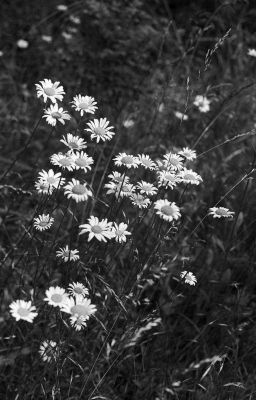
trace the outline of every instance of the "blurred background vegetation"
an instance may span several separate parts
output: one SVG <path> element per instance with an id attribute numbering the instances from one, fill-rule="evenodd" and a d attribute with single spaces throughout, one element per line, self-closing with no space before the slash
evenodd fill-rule
<path id="1" fill-rule="evenodd" d="M 0 4 L 1 45 L 0 50 L 0 147 L 0 168 L 4 171 L 28 138 L 42 111 L 42 105 L 36 98 L 35 83 L 45 78 L 60 81 L 67 93 L 68 102 L 78 93 L 95 97 L 99 106 L 98 117 L 107 117 L 120 137 L 116 152 L 147 153 L 154 158 L 168 151 L 185 146 L 192 147 L 200 136 L 196 149 L 199 154 L 235 136 L 249 132 L 254 133 L 256 121 L 255 69 L 256 58 L 248 56 L 248 48 L 256 48 L 255 20 L 256 16 L 256 5 L 254 1 L 190 0 L 84 0 L 61 3 L 54 0 L 2 0 Z M 164 332 L 146 338 L 144 342 L 130 352 L 124 347 L 121 361 L 105 378 L 101 388 L 102 397 L 94 398 L 163 400 L 171 398 L 205 400 L 256 399 L 255 360 L 255 320 L 256 290 L 255 255 L 256 210 L 254 178 L 252 174 L 233 190 L 222 205 L 234 210 L 237 216 L 232 224 L 226 224 L 216 221 L 201 226 L 192 241 L 186 227 L 177 241 L 182 257 L 188 257 L 199 282 L 195 289 L 181 289 L 184 296 L 170 300 L 175 292 L 171 285 L 170 276 L 162 274 L 159 259 L 155 258 L 155 269 L 143 288 L 142 295 L 151 301 L 151 305 L 135 307 L 130 319 L 131 327 L 140 316 L 158 309 L 164 322 Z M 248 135 L 233 140 L 199 157 L 196 166 L 204 181 L 200 188 L 190 191 L 184 198 L 184 211 L 188 216 L 191 230 L 209 207 L 213 205 L 255 165 L 255 137 Z M 32 190 L 37 170 L 48 166 L 48 157 L 53 151 L 57 151 L 56 136 L 48 140 L 49 127 L 41 123 L 36 137 L 29 149 L 5 180 L 4 185 L 12 185 L 25 191 Z M 34 375 L 30 373 L 30 364 L 23 359 L 29 356 L 25 348 L 19 353 L 12 353 L 12 359 L 0 356 L 3 399 L 40 398 Z M 1 186 L 1 205 L 2 231 L 1 252 L 4 256 L 12 243 L 16 241 L 19 234 L 20 220 L 36 203 L 36 196 L 27 197 Z M 212 102 L 209 113 L 202 113 L 192 104 L 197 94 L 205 95 Z M 85 354 L 78 349 L 85 346 L 84 339 L 78 337 L 73 341 L 74 360 L 82 359 Z M 93 378 L 98 379 L 97 371 L 106 371 L 111 361 L 101 358 Z M 209 362 L 200 362 L 210 357 L 224 355 L 224 361 L 215 360 L 208 371 Z M 8 299 L 3 280 L 1 284 L 4 313 Z M 122 345 L 121 320 L 115 331 L 115 338 Z M 176 249 L 170 250 L 168 239 L 160 257 L 168 250 L 175 255 Z M 189 120 L 181 120 L 174 114 L 178 111 L 187 115 Z M 76 119 L 72 118 L 69 128 L 71 132 L 78 126 Z M 104 339 L 97 338 L 99 345 L 94 348 L 96 355 Z M 19 398 L 10 393 L 18 387 L 20 391 Z M 67 130 L 59 126 L 57 132 L 59 137 Z M 169 268 L 171 273 L 177 266 L 174 260 Z M 49 372 L 45 373 L 47 386 L 51 379 Z M 79 391 L 79 380 L 74 377 L 74 385 Z M 125 123 L 130 119 L 135 123 L 128 128 Z M 89 332 L 87 340 L 93 342 L 94 337 Z"/>

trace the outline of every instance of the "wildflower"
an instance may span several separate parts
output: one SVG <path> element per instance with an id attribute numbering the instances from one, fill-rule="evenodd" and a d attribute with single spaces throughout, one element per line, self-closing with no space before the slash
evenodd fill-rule
<path id="1" fill-rule="evenodd" d="M 91 170 L 91 166 L 94 162 L 93 158 L 87 155 L 85 152 L 81 151 L 80 153 L 78 152 L 74 152 L 72 156 L 72 157 L 74 164 L 74 168 L 77 169 L 83 169 L 85 173 L 87 170 Z"/>
<path id="2" fill-rule="evenodd" d="M 13 302 L 9 305 L 11 315 L 17 320 L 15 321 L 23 320 L 32 323 L 34 318 L 38 315 L 38 314 L 34 305 L 33 307 L 31 301 L 17 300 Z"/>
<path id="3" fill-rule="evenodd" d="M 79 252 L 77 249 L 73 250 L 70 250 L 68 245 L 67 244 L 64 248 L 60 248 L 56 253 L 56 256 L 62 258 L 63 261 L 66 262 L 71 261 L 75 261 L 79 260 Z"/>
<path id="4" fill-rule="evenodd" d="M 71 151 L 76 150 L 80 151 L 81 150 L 84 148 L 88 147 L 87 146 L 86 142 L 81 138 L 73 135 L 69 133 L 65 136 L 67 137 L 63 136 L 63 139 L 60 140 L 60 142 L 64 143 Z"/>
<path id="5" fill-rule="evenodd" d="M 78 282 L 71 282 L 73 283 L 69 284 L 68 290 L 70 294 L 74 296 L 81 295 L 84 297 L 85 297 L 89 294 L 88 290 L 82 283 Z"/>
<path id="6" fill-rule="evenodd" d="M 183 148 L 181 151 L 180 150 L 178 154 L 179 154 L 188 160 L 192 160 L 196 159 L 197 155 L 196 157 L 196 151 L 188 148 L 189 147 L 187 147 Z"/>
<path id="7" fill-rule="evenodd" d="M 51 340 L 46 340 L 42 342 L 39 348 L 39 353 L 43 360 L 43 361 L 48 362 L 52 362 L 57 360 L 58 356 L 58 349 L 57 344 L 55 341 Z"/>
<path id="8" fill-rule="evenodd" d="M 156 160 L 156 167 L 157 173 L 164 171 L 170 171 L 171 167 L 167 165 L 167 164 L 166 160 Z"/>
<path id="9" fill-rule="evenodd" d="M 64 31 L 63 33 L 62 31 L 62 36 L 63 36 L 66 41 L 67 39 L 67 41 L 72 39 L 72 34 L 69 33 Z"/>
<path id="10" fill-rule="evenodd" d="M 91 139 L 96 138 L 96 142 L 99 143 L 100 140 L 104 141 L 107 140 L 111 140 L 111 138 L 116 134 L 110 130 L 114 129 L 114 127 L 112 126 L 108 126 L 109 124 L 109 120 L 108 122 L 106 118 L 102 118 L 98 119 L 94 119 L 94 120 L 87 123 L 87 125 L 90 127 L 84 130 L 91 132 Z"/>
<path id="11" fill-rule="evenodd" d="M 74 199 L 77 203 L 79 202 L 88 200 L 88 197 L 93 195 L 92 194 L 91 190 L 87 188 L 87 184 L 86 183 L 84 184 L 80 182 L 80 181 L 73 178 L 72 177 L 72 181 L 68 183 L 65 187 L 65 191 L 64 194 L 67 195 L 68 198 L 70 198 Z"/>
<path id="12" fill-rule="evenodd" d="M 63 178 L 61 178 L 61 173 L 58 173 L 54 174 L 54 171 L 51 169 L 47 171 L 43 170 L 40 172 L 39 173 L 39 179 L 49 184 L 51 188 L 56 188 L 56 189 L 61 186 L 65 183 L 65 179 Z"/>
<path id="13" fill-rule="evenodd" d="M 74 162 L 71 156 L 65 154 L 60 153 L 56 154 L 53 154 L 50 158 L 50 160 L 53 165 L 61 167 L 63 169 L 67 169 L 68 171 L 72 171 L 75 167 Z"/>
<path id="14" fill-rule="evenodd" d="M 120 183 L 124 182 L 122 183 L 126 184 L 124 183 L 129 183 L 129 177 L 125 176 L 125 174 L 122 174 L 117 171 L 113 171 L 113 173 L 109 174 L 108 177 L 114 181 Z"/>
<path id="15" fill-rule="evenodd" d="M 28 41 L 27 41 L 23 39 L 19 39 L 17 42 L 17 46 L 22 49 L 24 49 L 28 48 L 29 44 Z"/>
<path id="16" fill-rule="evenodd" d="M 187 119 L 188 121 L 188 115 L 185 114 L 178 111 L 174 112 L 174 114 L 178 119 L 186 121 Z"/>
<path id="17" fill-rule="evenodd" d="M 114 234 L 112 228 L 112 222 L 108 222 L 106 218 L 100 221 L 97 217 L 91 216 L 88 220 L 89 224 L 83 224 L 78 227 L 82 229 L 80 233 L 80 235 L 81 235 L 87 232 L 89 233 L 88 241 L 90 241 L 95 237 L 97 240 L 107 242 L 106 238 L 107 239 L 110 239 L 114 237 Z"/>
<path id="18" fill-rule="evenodd" d="M 144 195 L 138 194 L 132 194 L 130 197 L 132 204 L 140 208 L 146 208 L 148 207 L 150 203 L 150 199 L 143 196 Z"/>
<path id="19" fill-rule="evenodd" d="M 48 304 L 53 306 L 54 307 L 60 307 L 60 308 L 64 305 L 68 298 L 68 296 L 64 289 L 58 286 L 54 287 L 50 287 L 45 293 L 46 297 L 44 299 Z"/>
<path id="20" fill-rule="evenodd" d="M 139 160 L 135 157 L 133 155 L 129 155 L 125 153 L 119 153 L 119 155 L 114 158 L 115 164 L 115 165 L 120 166 L 124 166 L 128 168 L 129 169 L 133 167 L 133 168 L 137 168 L 139 163 Z"/>
<path id="21" fill-rule="evenodd" d="M 170 203 L 166 198 L 165 200 L 158 200 L 153 204 L 155 204 L 154 207 L 157 211 L 158 209 L 157 213 L 161 218 L 169 222 L 171 222 L 174 220 L 176 220 L 181 216 L 179 207 L 174 202 Z"/>
<path id="22" fill-rule="evenodd" d="M 53 126 L 56 126 L 56 122 L 58 121 L 62 124 L 64 125 L 65 124 L 65 120 L 69 120 L 72 118 L 71 117 L 66 110 L 65 112 L 62 107 L 58 107 L 58 104 L 56 103 L 52 105 L 47 109 L 46 108 L 43 117 L 44 118 L 46 118 L 47 123 Z"/>
<path id="23" fill-rule="evenodd" d="M 57 10 L 62 11 L 67 11 L 68 7 L 67 6 L 63 4 L 60 4 L 56 6 Z"/>
<path id="24" fill-rule="evenodd" d="M 210 101 L 206 97 L 201 95 L 197 95 L 194 100 L 193 104 L 198 107 L 199 111 L 204 112 L 208 112 L 210 109 Z"/>
<path id="25" fill-rule="evenodd" d="M 94 114 L 96 109 L 98 108 L 97 105 L 97 103 L 93 97 L 87 96 L 82 96 L 79 94 L 73 98 L 72 105 L 73 109 L 74 107 L 76 111 L 80 112 L 80 114 L 82 117 L 84 113 L 89 113 Z"/>
<path id="26" fill-rule="evenodd" d="M 140 165 L 142 165 L 145 169 L 154 170 L 155 170 L 156 164 L 150 159 L 149 155 L 141 154 L 139 154 L 138 157 L 138 161 Z"/>
<path id="27" fill-rule="evenodd" d="M 44 103 L 45 102 L 46 102 L 48 98 L 54 103 L 56 103 L 56 100 L 62 101 L 63 97 L 65 93 L 63 87 L 64 86 L 59 86 L 59 82 L 54 82 L 54 83 L 49 79 L 45 79 L 42 81 L 40 81 L 40 84 L 36 84 L 37 96 L 38 98 L 42 96 L 43 96 Z"/>
<path id="28" fill-rule="evenodd" d="M 214 219 L 215 218 L 223 218 L 221 217 L 229 218 L 233 218 L 233 216 L 234 212 L 231 211 L 227 208 L 221 207 L 213 207 L 209 209 L 209 215 L 212 215 Z"/>
<path id="29" fill-rule="evenodd" d="M 82 318 L 84 321 L 89 319 L 91 315 L 93 315 L 97 310 L 96 305 L 92 304 L 90 299 L 86 298 L 82 295 L 78 295 L 74 297 L 68 297 L 67 301 L 65 303 L 62 307 L 62 311 L 69 314 L 73 317 L 80 318 Z"/>
<path id="30" fill-rule="evenodd" d="M 48 230 L 52 225 L 54 221 L 54 219 L 48 214 L 41 214 L 43 215 L 39 215 L 38 218 L 34 218 L 34 225 L 35 229 L 39 230 L 40 231 Z"/>
<path id="31" fill-rule="evenodd" d="M 81 22 L 80 18 L 73 15 L 70 15 L 69 17 L 70 21 L 74 23 L 74 24 L 78 24 L 77 25 L 81 23 Z"/>
<path id="32" fill-rule="evenodd" d="M 256 57 L 256 49 L 248 49 L 248 54 L 249 56 Z"/>
<path id="33" fill-rule="evenodd" d="M 180 182 L 180 178 L 172 172 L 168 171 L 163 171 L 159 172 L 159 186 L 164 186 L 169 187 L 172 189 Z"/>
<path id="34" fill-rule="evenodd" d="M 81 329 L 87 327 L 86 318 L 81 315 L 82 316 L 78 316 L 80 317 L 74 316 L 70 317 L 70 322 L 72 327 L 74 327 L 76 331 L 80 331 Z"/>
<path id="35" fill-rule="evenodd" d="M 198 185 L 202 180 L 201 176 L 195 172 L 189 169 L 184 168 L 184 170 L 179 173 L 179 178 L 180 178 L 182 182 L 187 183 Z"/>
<path id="36" fill-rule="evenodd" d="M 52 194 L 54 188 L 48 183 L 41 179 L 35 183 L 36 190 L 37 188 L 38 193 L 43 194 Z"/>
<path id="37" fill-rule="evenodd" d="M 123 126 L 128 129 L 129 128 L 133 126 L 134 125 L 134 121 L 132 119 L 128 119 L 124 121 L 123 122 Z"/>
<path id="38" fill-rule="evenodd" d="M 185 279 L 185 283 L 188 283 L 190 285 L 195 285 L 197 283 L 197 279 L 196 278 L 192 272 L 184 271 L 182 271 L 180 275 L 183 280 L 183 278 Z"/>
<path id="39" fill-rule="evenodd" d="M 122 242 L 126 242 L 126 236 L 131 235 L 131 233 L 130 232 L 126 230 L 128 226 L 127 224 L 123 223 L 118 224 L 114 223 L 113 230 L 113 232 L 115 236 L 115 240 L 120 243 Z"/>
<path id="40" fill-rule="evenodd" d="M 181 157 L 178 154 L 172 153 L 171 152 L 165 155 L 164 156 L 165 161 L 167 164 L 166 168 L 170 168 L 174 170 L 181 170 L 183 166 L 183 161 Z"/>
<path id="41" fill-rule="evenodd" d="M 107 194 L 115 194 L 116 198 L 120 196 L 121 198 L 125 197 L 129 197 L 134 191 L 134 187 L 132 184 L 120 182 L 121 183 L 111 182 L 107 184 L 104 186 L 108 189 Z"/>
<path id="42" fill-rule="evenodd" d="M 46 35 L 42 35 L 41 37 L 43 41 L 47 42 L 48 43 L 52 42 L 52 36 Z"/>
<path id="43" fill-rule="evenodd" d="M 157 189 L 153 184 L 146 182 L 142 180 L 142 181 L 137 184 L 136 187 L 140 192 L 142 194 L 146 194 L 147 196 L 151 196 L 156 194 L 157 193 Z"/>

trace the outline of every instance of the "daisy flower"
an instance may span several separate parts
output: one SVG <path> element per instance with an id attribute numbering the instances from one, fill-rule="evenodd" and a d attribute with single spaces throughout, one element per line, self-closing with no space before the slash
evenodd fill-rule
<path id="1" fill-rule="evenodd" d="M 43 170 L 40 172 L 39 173 L 39 179 L 49 184 L 51 187 L 56 188 L 60 187 L 61 186 L 65 183 L 65 179 L 63 178 L 61 178 L 61 173 L 58 173 L 54 174 L 54 171 L 51 169 L 47 171 Z"/>
<path id="2" fill-rule="evenodd" d="M 54 218 L 50 217 L 50 215 L 48 214 L 41 214 L 43 215 L 39 215 L 38 218 L 34 218 L 34 224 L 33 224 L 35 228 L 36 229 L 40 231 L 48 230 L 52 225 L 54 221 Z"/>
<path id="3" fill-rule="evenodd" d="M 126 242 L 126 236 L 131 235 L 131 233 L 130 232 L 126 230 L 128 226 L 127 224 L 123 223 L 118 224 L 114 223 L 113 230 L 113 232 L 115 236 L 115 240 L 120 243 L 122 242 Z"/>
<path id="4" fill-rule="evenodd" d="M 73 98 L 72 105 L 73 109 L 74 107 L 76 111 L 80 112 L 80 114 L 82 117 L 84 113 L 89 113 L 94 114 L 96 109 L 98 108 L 97 105 L 97 103 L 93 97 L 87 96 L 82 96 L 79 94 Z"/>
<path id="5" fill-rule="evenodd" d="M 165 200 L 159 200 L 154 203 L 155 204 L 154 207 L 157 211 L 158 209 L 157 213 L 160 217 L 166 221 L 171 222 L 174 220 L 177 220 L 181 216 L 179 207 L 174 202 L 170 203 L 166 198 Z"/>
<path id="6" fill-rule="evenodd" d="M 71 282 L 73 283 L 69 284 L 68 290 L 70 294 L 70 295 L 74 296 L 81 295 L 84 297 L 86 297 L 89 293 L 88 289 L 81 283 L 79 282 Z"/>
<path id="7" fill-rule="evenodd" d="M 197 279 L 196 278 L 192 272 L 184 271 L 182 271 L 180 275 L 183 280 L 184 277 L 185 283 L 188 283 L 190 285 L 195 285 L 197 283 Z"/>
<path id="8" fill-rule="evenodd" d="M 87 184 L 86 183 L 84 184 L 80 182 L 80 181 L 73 178 L 72 177 L 72 181 L 67 184 L 64 188 L 65 188 L 65 192 L 63 193 L 67 196 L 68 200 L 70 198 L 74 199 L 77 203 L 79 202 L 88 200 L 88 197 L 93 195 L 92 194 L 91 190 L 87 188 Z"/>
<path id="9" fill-rule="evenodd" d="M 75 328 L 76 331 L 80 331 L 81 329 L 86 327 L 87 326 L 86 319 L 82 315 L 78 317 L 76 316 L 74 316 L 70 317 L 70 322 L 71 326 Z"/>
<path id="10" fill-rule="evenodd" d="M 179 173 L 179 178 L 180 178 L 182 182 L 187 183 L 198 185 L 202 180 L 201 176 L 195 172 L 191 170 L 184 168 L 184 170 Z"/>
<path id="11" fill-rule="evenodd" d="M 149 198 L 145 198 L 143 195 L 139 194 L 132 194 L 130 197 L 132 204 L 140 208 L 141 209 L 143 208 L 147 208 L 150 204 L 150 200 Z"/>
<path id="12" fill-rule="evenodd" d="M 53 187 L 48 183 L 41 179 L 35 183 L 36 190 L 41 194 L 52 194 L 53 190 Z"/>
<path id="13" fill-rule="evenodd" d="M 57 360 L 59 351 L 58 350 L 57 344 L 55 341 L 49 340 L 47 340 L 42 342 L 39 348 L 39 353 L 43 360 L 43 361 L 48 362 L 56 361 Z"/>
<path id="14" fill-rule="evenodd" d="M 133 167 L 133 168 L 137 168 L 139 163 L 139 161 L 135 156 L 126 154 L 127 153 L 119 153 L 119 155 L 114 158 L 115 164 L 115 165 L 120 166 L 124 166 L 128 168 L 129 169 Z"/>
<path id="15" fill-rule="evenodd" d="M 183 167 L 183 161 L 182 156 L 181 158 L 178 154 L 172 153 L 171 152 L 165 155 L 164 154 L 164 158 L 167 164 L 167 168 L 170 168 L 174 170 L 181 170 Z"/>
<path id="16" fill-rule="evenodd" d="M 34 318 L 38 315 L 38 314 L 34 305 L 33 307 L 31 301 L 17 300 L 13 302 L 9 305 L 11 315 L 17 320 L 15 321 L 23 320 L 32 323 Z"/>
<path id="17" fill-rule="evenodd" d="M 82 318 L 84 321 L 89 319 L 91 315 L 93 315 L 97 310 L 96 305 L 92 304 L 90 299 L 86 298 L 82 295 L 78 295 L 74 297 L 68 297 L 67 301 L 63 304 L 62 309 L 62 311 L 69 314 L 73 317 L 80 318 Z"/>
<path id="18" fill-rule="evenodd" d="M 129 128 L 133 126 L 134 125 L 134 121 L 132 119 L 128 119 L 123 121 L 123 126 L 128 129 Z"/>
<path id="19" fill-rule="evenodd" d="M 44 101 L 45 102 L 46 102 L 48 98 L 54 103 L 56 103 L 56 100 L 62 101 L 63 97 L 65 93 L 63 87 L 64 86 L 59 86 L 60 82 L 56 82 L 54 83 L 49 79 L 45 79 L 42 81 L 40 81 L 40 84 L 36 84 L 37 96 L 38 98 L 42 96 Z"/>
<path id="20" fill-rule="evenodd" d="M 68 171 L 72 171 L 75 167 L 74 162 L 71 156 L 66 154 L 58 153 L 59 154 L 54 154 L 50 157 L 50 161 L 53 165 L 61 167 L 63 169 L 67 169 Z"/>
<path id="21" fill-rule="evenodd" d="M 159 186 L 166 186 L 171 188 L 172 189 L 181 181 L 179 177 L 173 173 L 168 171 L 163 171 L 159 172 Z"/>
<path id="22" fill-rule="evenodd" d="M 157 193 L 157 189 L 153 184 L 146 182 L 142 180 L 142 181 L 137 184 L 136 187 L 140 192 L 140 194 L 146 194 L 147 196 L 151 196 L 156 194 Z"/>
<path id="23" fill-rule="evenodd" d="M 248 54 L 249 56 L 256 57 L 256 49 L 248 49 Z"/>
<path id="24" fill-rule="evenodd" d="M 120 196 L 121 198 L 125 197 L 129 197 L 134 191 L 135 190 L 133 185 L 129 183 L 121 183 L 111 182 L 107 184 L 104 186 L 108 189 L 106 193 L 109 194 L 115 194 L 116 198 Z"/>
<path id="25" fill-rule="evenodd" d="M 197 95 L 194 100 L 193 104 L 198 107 L 199 111 L 204 112 L 204 113 L 209 111 L 210 109 L 210 101 L 206 97 L 201 95 Z"/>
<path id="26" fill-rule="evenodd" d="M 56 122 L 58 121 L 62 124 L 64 125 L 65 124 L 65 120 L 69 120 L 72 118 L 71 117 L 66 110 L 65 112 L 62 107 L 58 107 L 58 106 L 57 102 L 56 104 L 52 105 L 47 109 L 45 109 L 44 113 L 43 118 L 46 118 L 47 123 L 53 126 L 56 126 Z"/>
<path id="27" fill-rule="evenodd" d="M 44 299 L 48 304 L 53 306 L 54 307 L 59 307 L 61 308 L 65 303 L 68 298 L 68 296 L 64 289 L 58 286 L 54 287 L 50 287 L 45 293 L 46 297 Z"/>
<path id="28" fill-rule="evenodd" d="M 63 143 L 71 150 L 77 150 L 79 151 L 87 147 L 87 145 L 85 141 L 81 138 L 73 135 L 69 133 L 65 136 L 62 137 L 64 138 L 59 141 Z"/>
<path id="29" fill-rule="evenodd" d="M 188 120 L 188 115 L 185 114 L 178 111 L 174 112 L 174 115 L 180 120 L 184 120 L 184 121 Z"/>
<path id="30" fill-rule="evenodd" d="M 143 166 L 145 169 L 154 170 L 155 170 L 156 164 L 150 159 L 149 155 L 142 154 L 138 154 L 138 160 L 139 164 Z"/>
<path id="31" fill-rule="evenodd" d="M 91 170 L 91 166 L 94 162 L 93 158 L 87 155 L 85 152 L 81 151 L 82 152 L 74 152 L 72 156 L 72 157 L 74 164 L 74 168 L 77 169 L 82 169 L 86 172 L 88 171 L 86 170 Z"/>
<path id="32" fill-rule="evenodd" d="M 112 126 L 108 126 L 109 124 L 109 120 L 108 122 L 106 118 L 101 118 L 99 119 L 94 119 L 94 120 L 87 123 L 87 124 L 89 128 L 85 129 L 86 131 L 91 132 L 91 139 L 96 138 L 96 142 L 99 143 L 100 140 L 104 141 L 107 140 L 111 140 L 111 138 L 116 134 L 110 130 L 114 129 L 114 127 Z"/>
<path id="33" fill-rule="evenodd" d="M 107 242 L 106 238 L 107 239 L 110 239 L 114 237 L 114 234 L 112 228 L 112 222 L 108 222 L 107 219 L 100 220 L 96 217 L 92 216 L 88 219 L 89 224 L 83 224 L 78 227 L 82 229 L 79 234 L 81 235 L 85 233 L 89 233 L 88 241 L 90 241 L 95 237 L 97 240 Z"/>
<path id="34" fill-rule="evenodd" d="M 67 244 L 64 248 L 60 248 L 56 253 L 56 256 L 60 258 L 65 262 L 71 261 L 75 261 L 79 260 L 79 252 L 76 248 L 75 250 L 70 250 L 68 245 Z"/>
<path id="35" fill-rule="evenodd" d="M 233 218 L 233 216 L 234 212 L 231 211 L 227 208 L 221 207 L 213 207 L 209 209 L 209 215 L 212 215 L 214 219 L 215 218 L 223 218 L 221 217 L 229 218 Z"/>
<path id="36" fill-rule="evenodd" d="M 115 182 L 122 183 L 122 181 L 125 185 L 125 183 L 129 183 L 129 177 L 125 176 L 125 174 L 122 174 L 116 171 L 112 171 L 114 172 L 110 174 L 107 176 Z"/>
<path id="37" fill-rule="evenodd" d="M 197 155 L 196 157 L 196 151 L 188 148 L 189 147 L 187 147 L 183 148 L 181 151 L 180 150 L 178 154 L 179 154 L 188 160 L 192 160 L 196 159 Z"/>

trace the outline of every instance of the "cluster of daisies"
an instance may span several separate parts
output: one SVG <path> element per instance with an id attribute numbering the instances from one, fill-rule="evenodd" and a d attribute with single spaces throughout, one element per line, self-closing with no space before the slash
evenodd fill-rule
<path id="1" fill-rule="evenodd" d="M 97 310 L 95 305 L 91 303 L 91 301 L 88 297 L 89 291 L 81 282 L 72 282 L 69 286 L 67 291 L 59 286 L 51 287 L 46 291 L 44 301 L 48 303 L 48 305 L 59 308 L 62 312 L 70 315 L 70 325 L 79 331 L 86 326 L 88 320 Z M 30 301 L 16 300 L 10 304 L 10 312 L 16 321 L 23 320 L 32 323 L 34 319 L 38 314 L 36 307 Z"/>
<path id="2" fill-rule="evenodd" d="M 114 157 L 113 162 L 117 170 L 108 175 L 109 180 L 104 186 L 106 196 L 113 196 L 114 201 L 127 198 L 133 206 L 142 209 L 154 210 L 155 214 L 165 222 L 172 223 L 178 220 L 181 216 L 180 207 L 174 202 L 168 200 L 169 192 L 175 189 L 179 185 L 199 185 L 202 181 L 202 177 L 188 166 L 197 156 L 194 150 L 186 147 L 176 153 L 170 152 L 164 155 L 162 159 L 152 160 L 148 154 L 140 154 L 136 156 L 122 152 Z M 91 170 L 95 160 L 85 152 L 88 143 L 79 136 L 68 133 L 59 141 L 65 146 L 65 151 L 54 154 L 50 157 L 50 163 L 61 170 L 57 172 L 52 169 L 40 171 L 35 186 L 38 193 L 51 196 L 55 190 L 62 189 L 66 197 L 78 203 L 87 201 L 89 197 L 93 197 L 93 188 L 89 186 L 85 179 L 79 179 L 75 176 L 68 179 L 62 174 L 79 171 L 83 174 Z M 72 283 L 69 287 L 68 292 L 58 286 L 49 288 L 46 292 L 45 300 L 49 305 L 60 308 L 61 312 L 70 314 L 70 323 L 78 330 L 86 326 L 86 321 L 96 312 L 96 308 L 87 296 L 89 291 L 80 283 Z M 87 234 L 89 242 L 93 239 L 103 242 L 113 239 L 119 243 L 126 242 L 131 233 L 127 224 L 123 222 L 119 223 L 113 222 L 91 215 L 85 224 L 79 225 L 80 235 Z M 44 111 L 44 117 L 49 124 L 54 126 L 59 122 L 63 124 L 72 118 L 68 112 L 58 105 L 58 101 L 62 101 L 65 91 L 58 81 L 53 83 L 50 79 L 45 79 L 36 85 L 37 96 L 42 97 L 45 103 L 49 100 L 52 104 Z M 106 118 L 99 118 L 88 122 L 85 131 L 97 143 L 111 140 L 115 133 Z M 10 304 L 10 312 L 16 320 L 24 320 L 30 322 L 38 315 L 36 308 L 30 301 L 18 300 Z M 94 114 L 98 107 L 94 98 L 89 96 L 83 96 L 79 94 L 73 98 L 71 105 L 82 117 L 86 114 Z M 66 262 L 79 260 L 79 251 L 67 245 L 57 250 L 56 256 Z M 40 231 L 49 230 L 54 223 L 54 218 L 49 214 L 42 214 L 34 218 L 34 228 Z M 214 218 L 232 218 L 234 213 L 223 207 L 211 207 L 208 212 Z M 193 286 L 196 282 L 196 278 L 191 272 L 183 271 L 180 276 L 187 283 Z M 196 97 L 195 104 L 204 112 L 208 111 L 209 104 L 205 98 Z M 137 174 L 143 176 L 145 171 L 149 177 L 152 173 L 152 183 L 145 180 L 138 180 L 134 183 L 129 180 Z"/>

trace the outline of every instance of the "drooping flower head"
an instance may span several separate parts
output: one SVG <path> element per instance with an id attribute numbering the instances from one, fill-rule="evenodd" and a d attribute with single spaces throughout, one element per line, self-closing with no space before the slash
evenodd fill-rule
<path id="1" fill-rule="evenodd" d="M 184 279 L 186 284 L 187 282 L 190 285 L 195 285 L 197 283 L 197 279 L 196 278 L 192 272 L 184 271 L 182 271 L 180 275 L 182 279 Z"/>
<path id="2" fill-rule="evenodd" d="M 77 150 L 79 151 L 87 147 L 87 145 L 85 141 L 81 138 L 78 136 L 72 135 L 71 133 L 67 133 L 66 137 L 64 136 L 62 137 L 64 138 L 59 141 L 63 143 L 72 151 Z"/>
<path id="3" fill-rule="evenodd" d="M 69 171 L 72 171 L 75 167 L 74 161 L 73 160 L 71 156 L 67 154 L 57 153 L 59 154 L 53 154 L 50 158 L 51 163 L 56 166 L 58 166 L 63 169 L 65 169 Z"/>
<path id="4" fill-rule="evenodd" d="M 51 169 L 47 171 L 43 170 L 40 172 L 39 173 L 39 179 L 43 181 L 44 181 L 50 185 L 50 187 L 56 188 L 60 187 L 65 183 L 65 179 L 63 178 L 61 178 L 61 174 L 60 172 L 55 174 L 53 170 Z"/>
<path id="5" fill-rule="evenodd" d="M 131 233 L 130 232 L 126 230 L 128 226 L 128 225 L 124 223 L 119 223 L 121 224 L 114 223 L 113 226 L 113 232 L 115 236 L 114 237 L 116 241 L 120 243 L 122 242 L 126 242 L 127 238 L 125 237 L 131 235 Z"/>
<path id="6" fill-rule="evenodd" d="M 199 185 L 202 180 L 201 176 L 192 170 L 184 168 L 179 174 L 178 176 L 182 182 L 188 184 L 188 183 L 196 185 Z"/>
<path id="7" fill-rule="evenodd" d="M 159 186 L 163 186 L 170 187 L 172 190 L 181 180 L 175 173 L 174 171 L 162 171 L 158 173 L 159 177 Z"/>
<path id="8" fill-rule="evenodd" d="M 151 158 L 146 154 L 138 154 L 138 160 L 139 164 L 145 168 L 145 169 L 154 170 L 155 170 L 156 166 L 155 162 L 151 160 Z"/>
<path id="9" fill-rule="evenodd" d="M 233 218 L 234 212 L 230 211 L 228 208 L 222 207 L 213 207 L 209 209 L 209 215 L 212 215 L 214 219 L 215 218 L 223 218 L 221 217 L 228 218 Z"/>
<path id="10" fill-rule="evenodd" d="M 196 157 L 196 151 L 188 148 L 189 147 L 187 147 L 183 148 L 181 151 L 180 150 L 178 154 L 182 156 L 186 159 L 188 160 L 192 160 L 196 159 L 197 155 Z"/>
<path id="11" fill-rule="evenodd" d="M 34 218 L 34 225 L 35 229 L 39 230 L 40 231 L 48 230 L 52 225 L 54 221 L 54 218 L 50 217 L 50 215 L 48 214 L 43 214 L 41 215 L 40 215 L 36 218 Z"/>
<path id="12" fill-rule="evenodd" d="M 56 253 L 56 256 L 60 258 L 65 262 L 71 261 L 75 261 L 79 260 L 79 252 L 77 249 L 71 250 L 70 250 L 68 245 L 67 244 L 64 248 L 60 248 Z"/>

